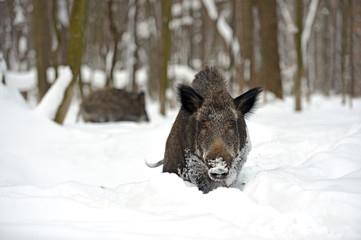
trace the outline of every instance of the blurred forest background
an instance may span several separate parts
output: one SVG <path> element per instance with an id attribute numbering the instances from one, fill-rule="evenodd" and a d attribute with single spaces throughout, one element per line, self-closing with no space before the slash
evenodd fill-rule
<path id="1" fill-rule="evenodd" d="M 235 95 L 255 86 L 263 86 L 267 93 L 264 98 L 281 98 L 291 95 L 295 98 L 295 111 L 302 110 L 302 99 L 310 100 L 313 93 L 321 93 L 325 95 L 340 94 L 343 103 L 352 104 L 352 98 L 361 95 L 361 0 L 353 0 L 180 0 L 88 0 L 0 0 L 0 54 L 2 77 L 2 82 L 6 84 L 7 72 L 26 72 L 36 69 L 37 83 L 21 91 L 28 99 L 30 94 L 34 94 L 39 102 L 59 74 L 60 66 L 70 66 L 74 77 L 66 90 L 61 112 L 65 115 L 74 94 L 81 97 L 96 89 L 105 86 L 124 87 L 130 91 L 145 91 L 149 99 L 160 102 L 160 113 L 165 114 L 168 105 L 175 101 L 174 92 L 178 82 L 192 80 L 194 73 L 198 72 L 204 65 L 218 66 L 230 82 L 230 90 Z M 121 76 L 126 76 L 126 81 L 120 81 Z"/>

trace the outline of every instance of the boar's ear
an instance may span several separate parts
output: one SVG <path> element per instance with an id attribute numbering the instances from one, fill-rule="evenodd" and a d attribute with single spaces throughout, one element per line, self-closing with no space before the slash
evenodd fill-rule
<path id="1" fill-rule="evenodd" d="M 181 84 L 179 85 L 178 86 L 178 96 L 181 103 L 185 110 L 192 114 L 192 113 L 196 112 L 198 108 L 200 108 L 203 102 L 203 99 L 192 87 Z"/>
<path id="2" fill-rule="evenodd" d="M 258 87 L 250 90 L 245 93 L 234 99 L 234 104 L 235 102 L 236 108 L 240 111 L 241 111 L 244 116 L 251 111 L 254 106 L 255 102 L 256 103 L 258 96 L 262 91 L 263 89 L 259 87 Z"/>

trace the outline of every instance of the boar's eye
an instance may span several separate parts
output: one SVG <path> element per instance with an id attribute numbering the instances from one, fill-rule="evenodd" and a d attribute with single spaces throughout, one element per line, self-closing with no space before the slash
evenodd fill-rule
<path id="1" fill-rule="evenodd" d="M 201 124 L 201 129 L 204 130 L 208 130 L 210 128 L 210 124 L 209 121 L 202 121 Z"/>
<path id="2" fill-rule="evenodd" d="M 235 121 L 228 121 L 226 124 L 226 128 L 230 130 L 233 130 L 235 125 Z"/>

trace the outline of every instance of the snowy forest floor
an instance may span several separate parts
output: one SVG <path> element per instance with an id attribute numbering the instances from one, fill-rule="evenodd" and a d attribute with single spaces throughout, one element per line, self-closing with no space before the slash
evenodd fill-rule
<path id="1" fill-rule="evenodd" d="M 158 116 L 156 104 L 147 107 L 152 122 L 140 124 L 127 122 L 102 124 L 91 124 L 67 122 L 65 126 L 60 126 L 30 108 L 21 98 L 17 91 L 0 84 L 0 239 L 205 239 L 361 239 L 361 99 L 355 99 L 353 109 L 341 105 L 339 97 L 324 98 L 315 96 L 310 105 L 305 104 L 303 113 L 293 113 L 293 99 L 289 98 L 283 101 L 275 101 L 259 107 L 247 122 L 253 147 L 243 172 L 247 183 L 244 190 L 220 188 L 204 195 L 194 187 L 188 185 L 174 174 L 161 174 L 161 168 L 151 169 L 144 164 L 145 160 L 155 162 L 163 157 L 165 142 L 176 115 L 176 109 L 164 117 Z"/>

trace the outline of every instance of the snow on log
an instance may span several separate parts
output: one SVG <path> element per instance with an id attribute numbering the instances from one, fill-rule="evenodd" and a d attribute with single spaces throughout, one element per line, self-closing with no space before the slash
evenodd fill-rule
<path id="1" fill-rule="evenodd" d="M 210 19 L 214 22 L 216 26 L 216 30 L 219 34 L 223 40 L 226 46 L 225 47 L 232 50 L 234 55 L 236 56 L 239 52 L 240 49 L 239 44 L 233 31 L 231 27 L 227 22 L 222 14 L 218 12 L 215 2 L 212 0 L 203 0 L 202 2 Z"/>
<path id="2" fill-rule="evenodd" d="M 280 11 L 282 16 L 283 16 L 285 22 L 287 27 L 288 32 L 294 34 L 298 31 L 298 29 L 296 25 L 292 19 L 292 17 L 290 13 L 286 3 L 285 4 L 284 0 L 277 0 L 277 2 L 281 11 Z"/>
<path id="3" fill-rule="evenodd" d="M 65 67 L 60 73 L 59 77 L 54 83 L 44 96 L 41 101 L 36 108 L 36 112 L 38 112 L 46 116 L 51 119 L 54 119 L 56 112 L 60 105 L 63 100 L 65 91 L 66 89 L 69 85 L 71 81 L 73 76 L 70 67 Z"/>
<path id="4" fill-rule="evenodd" d="M 207 11 L 208 15 L 213 21 L 217 21 L 218 16 L 218 12 L 214 1 L 212 0 L 203 0 L 203 3 Z"/>

